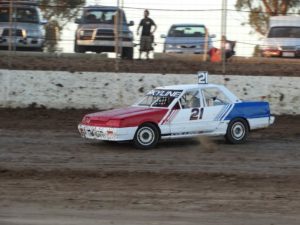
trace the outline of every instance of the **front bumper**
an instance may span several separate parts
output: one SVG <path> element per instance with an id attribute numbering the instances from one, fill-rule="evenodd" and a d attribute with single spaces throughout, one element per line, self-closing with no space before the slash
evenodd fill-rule
<path id="1" fill-rule="evenodd" d="M 10 44 L 16 47 L 25 48 L 42 48 L 44 45 L 45 40 L 41 38 L 34 38 L 12 37 L 11 37 L 4 36 L 0 37 L 0 46 L 3 47 L 8 47 Z"/>
<path id="2" fill-rule="evenodd" d="M 195 48 L 171 48 L 173 49 L 169 48 L 171 49 L 165 49 L 165 53 L 169 53 L 173 54 L 171 53 L 182 54 L 204 54 L 205 51 L 203 49 Z"/>
<path id="3" fill-rule="evenodd" d="M 93 40 L 77 40 L 77 45 L 82 46 L 89 46 L 102 47 L 102 46 L 109 47 L 113 47 L 113 49 L 116 45 L 116 43 L 115 41 L 111 41 Z M 134 46 L 133 42 L 129 41 L 120 41 L 119 44 L 119 46 L 126 47 L 134 47 Z"/>
<path id="4" fill-rule="evenodd" d="M 116 128 L 106 127 L 89 126 L 87 125 L 79 124 L 78 127 L 79 132 L 83 138 L 90 139 L 98 140 L 115 141 L 121 141 L 132 140 L 134 137 L 137 127 Z"/>
<path id="5" fill-rule="evenodd" d="M 274 50 L 263 50 L 262 53 L 263 56 L 270 57 L 287 57 L 289 58 L 300 57 L 300 50 L 294 50 L 296 51 L 289 50 L 291 51 Z"/>

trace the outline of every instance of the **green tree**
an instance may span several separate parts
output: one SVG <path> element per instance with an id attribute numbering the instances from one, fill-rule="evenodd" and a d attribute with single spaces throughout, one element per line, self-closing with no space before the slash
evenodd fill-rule
<path id="1" fill-rule="evenodd" d="M 299 5 L 300 7 L 300 0 L 236 0 L 236 4 L 235 6 L 237 10 L 249 10 L 249 19 L 248 24 L 257 32 L 262 35 L 265 35 L 268 29 L 269 21 L 269 17 L 274 16 L 282 15 L 286 15 L 292 13 L 300 14 Z"/>
<path id="2" fill-rule="evenodd" d="M 48 51 L 52 52 L 56 50 L 56 47 L 59 40 L 59 36 L 64 27 L 71 21 L 73 21 L 78 15 L 80 11 L 85 4 L 86 0 L 40 0 L 40 7 L 44 17 L 46 19 L 50 22 L 48 24 L 46 27 L 46 46 Z"/>

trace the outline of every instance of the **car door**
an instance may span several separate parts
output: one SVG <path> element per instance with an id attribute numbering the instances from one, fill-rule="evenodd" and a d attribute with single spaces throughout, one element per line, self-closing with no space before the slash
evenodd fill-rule
<path id="1" fill-rule="evenodd" d="M 232 106 L 232 105 L 228 97 L 217 87 L 209 87 L 207 88 L 203 88 L 201 89 L 201 93 L 203 101 L 204 108 L 203 109 L 203 113 L 202 117 L 200 121 L 200 126 L 202 131 L 207 133 L 211 132 L 215 132 L 218 128 L 222 120 L 227 114 L 230 110 Z"/>
<path id="2" fill-rule="evenodd" d="M 199 118 L 202 110 L 200 100 L 200 89 L 198 88 L 196 89 L 192 89 L 185 92 L 181 98 L 180 98 L 178 104 L 179 102 L 180 108 L 172 111 L 174 111 L 174 113 L 173 118 L 170 123 L 170 127 L 172 135 L 182 135 L 194 133 L 198 131 L 199 131 L 200 122 Z"/>

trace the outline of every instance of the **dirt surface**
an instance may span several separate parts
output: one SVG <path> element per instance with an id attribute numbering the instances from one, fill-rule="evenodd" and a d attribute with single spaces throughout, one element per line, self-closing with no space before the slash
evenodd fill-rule
<path id="1" fill-rule="evenodd" d="M 37 109 L 22 109 L 9 110 L 1 109 L 0 117 L 0 225 L 71 225 L 118 224 L 133 225 L 158 224 L 187 225 L 191 224 L 212 225 L 299 225 L 300 221 L 300 116 L 282 116 L 277 118 L 274 126 L 251 134 L 247 143 L 242 145 L 227 145 L 222 138 L 206 139 L 189 139 L 163 142 L 155 149 L 148 151 L 135 150 L 130 143 L 117 144 L 82 140 L 76 130 L 76 125 L 87 111 L 73 110 L 62 111 Z"/>
<path id="2" fill-rule="evenodd" d="M 92 53 L 88 55 L 79 55 L 72 57 L 63 57 L 47 55 L 31 55 L 25 56 L 13 55 L 10 57 L 7 55 L 0 55 L 0 69 L 34 70 L 68 71 L 72 72 L 81 71 L 108 72 L 117 72 L 116 67 L 115 60 L 98 57 Z M 222 74 L 222 67 L 221 63 L 202 62 L 200 57 L 198 59 L 186 57 L 176 57 L 162 57 L 161 59 L 143 60 L 120 60 L 119 65 L 119 72 L 161 73 L 163 74 L 167 73 L 192 74 L 200 70 L 207 71 L 212 74 Z M 287 76 L 300 76 L 300 59 L 274 58 L 250 58 L 234 57 L 226 63 L 226 74 L 235 75 L 254 75 Z"/>

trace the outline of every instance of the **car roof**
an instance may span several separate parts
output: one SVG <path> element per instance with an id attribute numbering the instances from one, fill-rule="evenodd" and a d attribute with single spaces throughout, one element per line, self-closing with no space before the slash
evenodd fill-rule
<path id="1" fill-rule="evenodd" d="M 182 85 L 177 85 L 163 86 L 155 88 L 155 89 L 159 89 L 174 90 L 185 90 L 183 91 L 197 88 L 207 88 L 220 87 L 224 87 L 223 85 L 211 84 L 180 84 Z"/>
<path id="2" fill-rule="evenodd" d="M 23 6 L 22 7 L 26 6 L 29 7 L 31 6 L 35 7 L 39 5 L 39 0 L 15 0 L 13 1 L 14 7 L 18 6 L 17 7 Z M 0 5 L 3 6 L 10 6 L 10 1 L 8 0 L 0 0 Z"/>
<path id="3" fill-rule="evenodd" d="M 199 88 L 217 88 L 223 92 L 233 104 L 234 103 L 242 101 L 230 91 L 223 85 L 211 84 L 181 84 L 183 85 L 178 85 L 164 86 L 155 88 L 155 89 L 166 90 L 177 90 L 177 91 L 181 90 L 184 92 L 188 90 Z"/>
<path id="4" fill-rule="evenodd" d="M 23 4 L 15 3 L 14 6 L 16 8 L 37 8 L 38 6 L 39 5 L 29 4 Z M 0 6 L 4 8 L 8 7 L 9 9 L 10 5 L 6 3 L 1 3 L 0 1 Z"/>
<path id="5" fill-rule="evenodd" d="M 119 8 L 115 6 L 109 6 L 95 5 L 92 5 L 84 7 L 84 9 L 99 9 L 112 10 L 116 10 Z"/>
<path id="6" fill-rule="evenodd" d="M 203 24 L 189 23 L 184 23 L 180 24 L 172 24 L 172 28 L 174 26 L 180 26 L 178 27 L 183 26 L 181 27 L 188 26 L 204 26 L 205 28 L 205 25 Z"/>

